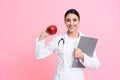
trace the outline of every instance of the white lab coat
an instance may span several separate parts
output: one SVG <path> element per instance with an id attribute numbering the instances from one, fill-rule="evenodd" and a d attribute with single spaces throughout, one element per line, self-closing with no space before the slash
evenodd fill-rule
<path id="1" fill-rule="evenodd" d="M 51 41 L 46 46 L 45 44 L 45 40 L 38 41 L 38 37 L 36 40 L 35 54 L 36 58 L 37 59 L 42 59 L 52 54 L 53 52 L 56 53 L 57 57 L 57 61 L 58 63 L 56 72 L 55 77 L 55 79 L 53 80 L 84 80 L 84 75 L 83 68 L 74 68 L 72 67 L 73 59 L 74 59 L 73 52 L 74 48 L 76 48 L 78 44 L 80 38 L 83 34 L 80 32 L 79 31 L 80 36 L 79 34 L 79 38 L 71 38 L 66 34 L 68 33 L 66 33 L 62 35 L 58 36 Z M 85 54 L 84 55 L 84 62 L 83 62 L 79 59 L 80 62 L 87 68 L 93 69 L 97 69 L 100 65 L 99 61 L 95 52 L 94 53 L 93 57 L 90 57 Z M 63 38 L 65 43 L 63 45 L 63 40 L 60 41 L 61 38 Z M 59 42 L 59 46 L 58 44 Z"/>

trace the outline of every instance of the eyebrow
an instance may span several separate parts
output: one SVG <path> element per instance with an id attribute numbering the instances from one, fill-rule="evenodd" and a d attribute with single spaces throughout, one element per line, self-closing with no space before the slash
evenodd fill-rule
<path id="1" fill-rule="evenodd" d="M 65 19 L 69 19 L 71 18 L 67 18 Z M 74 18 L 72 19 L 76 19 L 78 18 Z"/>

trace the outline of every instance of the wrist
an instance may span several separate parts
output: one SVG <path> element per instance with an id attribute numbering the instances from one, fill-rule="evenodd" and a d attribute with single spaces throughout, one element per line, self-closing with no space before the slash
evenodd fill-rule
<path id="1" fill-rule="evenodd" d="M 83 53 L 80 57 L 80 58 L 82 61 L 83 63 L 84 61 L 84 55 Z"/>
<path id="2" fill-rule="evenodd" d="M 41 40 L 45 39 L 46 36 L 42 35 L 40 35 L 38 40 L 40 41 Z"/>

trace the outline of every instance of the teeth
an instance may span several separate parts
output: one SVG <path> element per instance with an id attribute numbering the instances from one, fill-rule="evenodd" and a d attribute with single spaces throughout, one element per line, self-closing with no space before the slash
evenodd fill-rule
<path id="1" fill-rule="evenodd" d="M 70 26 L 70 28 L 74 28 L 74 26 Z"/>

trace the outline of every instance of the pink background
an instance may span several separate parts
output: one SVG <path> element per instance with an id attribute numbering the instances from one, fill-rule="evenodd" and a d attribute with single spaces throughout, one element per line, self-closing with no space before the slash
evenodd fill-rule
<path id="1" fill-rule="evenodd" d="M 85 34 L 89 36 L 95 37 L 99 39 L 96 49 L 101 65 L 101 66 L 98 70 L 94 71 L 87 69 L 85 69 L 85 76 L 86 80 L 120 80 L 120 61 L 119 63 L 120 57 L 120 0 L 0 0 L 0 80 L 53 80 L 55 71 L 56 69 L 56 57 L 54 54 L 48 57 L 43 60 L 35 60 L 34 51 L 35 53 L 35 39 L 40 33 L 42 29 L 46 26 L 50 24 L 54 24 L 58 26 L 58 31 L 56 35 L 55 36 L 58 35 L 65 32 L 66 28 L 64 22 L 64 14 L 69 8 L 73 8 L 77 9 L 80 13 L 81 17 L 81 21 L 79 29 Z M 52 37 L 47 38 L 47 41 L 54 37 L 54 36 L 50 36 Z"/>

